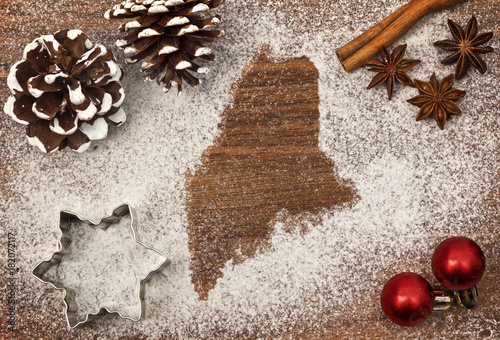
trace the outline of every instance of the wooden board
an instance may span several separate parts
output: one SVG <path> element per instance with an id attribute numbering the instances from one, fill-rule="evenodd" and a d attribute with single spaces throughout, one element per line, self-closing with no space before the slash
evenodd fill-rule
<path id="1" fill-rule="evenodd" d="M 256 56 L 234 89 L 234 99 L 240 110 L 228 109 L 222 114 L 224 132 L 202 156 L 203 168 L 191 174 L 187 181 L 187 209 L 189 224 L 190 250 L 195 258 L 191 268 L 194 273 L 193 282 L 200 298 L 205 299 L 221 275 L 220 270 L 227 260 L 242 261 L 269 245 L 269 223 L 280 209 L 287 208 L 292 217 L 304 213 L 315 213 L 339 204 L 354 202 L 358 197 L 349 182 L 339 183 L 332 172 L 333 164 L 318 149 L 319 112 L 318 108 L 317 71 L 308 58 L 298 58 L 277 63 L 266 50 Z M 61 28 L 77 28 L 92 32 L 92 38 L 110 46 L 113 40 L 116 23 L 103 20 L 102 13 L 111 6 L 108 2 L 96 0 L 87 1 L 75 0 L 71 6 L 61 5 L 44 8 L 40 2 L 13 0 L 0 0 L 0 43 L 3 48 L 0 57 L 0 101 L 3 105 L 9 93 L 5 83 L 10 65 L 21 58 L 23 47 L 37 36 L 53 32 Z M 340 317 L 325 311 L 321 318 L 296 320 L 290 328 L 268 337 L 336 339 L 358 337 L 396 339 L 400 330 L 396 325 L 380 322 L 384 315 L 369 313 L 362 307 L 366 300 L 377 300 L 380 294 L 368 287 L 361 294 L 356 310 Z M 481 309 L 490 310 L 495 320 L 500 323 L 500 299 L 498 294 L 500 273 L 500 254 L 498 246 L 500 242 L 500 204 L 492 189 L 491 199 L 487 202 L 489 214 L 470 236 L 481 244 L 490 264 L 481 285 Z M 93 325 L 87 325 L 70 332 L 64 327 L 63 316 L 59 305 L 47 315 L 39 315 L 36 301 L 22 301 L 18 316 L 22 325 L 16 333 L 6 332 L 7 310 L 2 306 L 0 321 L 0 337 L 23 339 L 30 338 L 49 339 L 85 338 Z M 291 172 L 314 170 L 310 175 L 311 181 L 329 191 L 335 191 L 334 197 L 320 192 L 310 200 L 310 188 L 301 181 L 277 183 L 275 179 L 262 183 L 273 183 L 277 186 L 285 185 L 292 191 L 305 193 L 295 200 L 272 194 L 277 191 L 275 186 L 256 186 L 250 179 L 256 174 L 272 177 L 272 168 L 277 160 L 268 161 L 275 137 L 289 142 L 280 152 L 279 164 Z M 253 216 L 259 216 L 258 220 L 246 221 L 219 220 L 220 229 L 211 231 L 210 235 L 203 231 L 203 226 L 210 222 L 203 201 L 225 187 L 212 187 L 215 182 L 225 182 L 234 192 L 234 200 L 217 205 L 219 216 L 230 216 L 239 208 L 248 204 L 239 192 L 257 191 L 266 199 L 256 205 Z M 466 325 L 468 313 L 453 307 L 448 316 L 434 323 L 432 328 L 419 327 L 413 334 L 411 329 L 406 331 L 408 336 L 417 335 L 427 338 L 446 337 L 446 324 L 449 320 Z M 270 120 L 266 121 L 260 116 L 262 108 L 282 101 L 282 114 L 291 111 L 299 114 L 287 117 L 287 124 L 275 124 Z M 284 94 L 271 97 L 244 95 L 249 92 L 262 93 L 262 88 L 274 86 L 263 74 L 271 79 L 278 74 L 290 81 Z M 6 150 L 0 151 L 0 193 L 4 198 L 12 194 L 2 185 L 16 170 L 16 163 L 7 164 L 3 161 Z M 472 12 L 478 16 L 499 6 L 495 0 L 475 0 L 463 15 L 464 22 Z M 13 139 L 18 130 L 9 130 L 14 124 L 7 115 L 0 115 L 1 143 Z M 215 241 L 209 244 L 217 248 L 211 255 L 212 268 L 201 270 L 195 260 L 203 261 L 205 241 Z M 498 10 L 495 18 L 480 24 L 495 28 L 496 37 L 500 35 Z M 320 13 L 324 0 L 310 0 L 303 4 Z M 147 329 L 128 334 L 127 339 L 147 339 Z M 307 20 L 290 10 L 290 15 L 297 15 L 300 27 L 307 29 Z M 7 284 L 3 274 L 0 278 L 2 300 Z M 250 152 L 258 155 L 260 162 L 253 162 L 247 157 Z M 486 338 L 493 334 L 485 324 L 485 330 L 479 335 Z M 242 106 L 252 113 L 240 116 Z M 252 338 L 259 334 L 244 333 L 241 337 Z M 245 173 L 247 180 L 239 180 L 237 173 Z M 30 295 L 19 286 L 19 296 Z M 260 123 L 258 132 L 248 127 Z M 236 254 L 235 248 L 243 248 L 243 255 Z M 226 177 L 227 173 L 236 174 L 234 178 Z M 252 1 L 257 6 L 265 1 Z M 235 155 L 239 157 L 237 162 L 233 163 Z M 302 83 L 293 82 L 300 77 Z M 317 322 L 323 325 L 318 331 Z M 492 102 L 492 109 L 499 104 Z M 489 67 L 500 67 L 498 63 Z M 381 284 L 385 278 L 378 278 Z"/>

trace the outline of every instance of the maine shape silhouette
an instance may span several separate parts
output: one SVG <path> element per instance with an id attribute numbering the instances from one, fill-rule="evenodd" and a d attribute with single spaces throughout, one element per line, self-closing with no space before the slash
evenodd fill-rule
<path id="1" fill-rule="evenodd" d="M 351 183 L 336 179 L 333 162 L 318 148 L 319 120 L 318 70 L 308 58 L 304 57 L 277 62 L 272 60 L 268 49 L 263 48 L 245 68 L 241 77 L 232 87 L 233 101 L 223 113 L 219 128 L 221 132 L 211 147 L 207 148 L 202 155 L 201 164 L 193 173 L 188 173 L 186 180 L 186 206 L 188 222 L 189 249 L 191 256 L 192 283 L 201 300 L 207 299 L 209 291 L 215 287 L 218 278 L 223 276 L 222 270 L 228 260 L 233 260 L 234 265 L 240 263 L 269 247 L 276 220 L 280 216 L 286 216 L 286 220 L 320 219 L 321 213 L 333 207 L 352 201 L 357 196 Z"/>

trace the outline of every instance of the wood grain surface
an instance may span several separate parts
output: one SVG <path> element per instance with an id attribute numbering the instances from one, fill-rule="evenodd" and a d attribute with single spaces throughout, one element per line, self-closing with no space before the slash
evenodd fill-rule
<path id="1" fill-rule="evenodd" d="M 191 256 L 192 281 L 201 298 L 207 300 L 209 291 L 221 276 L 226 262 L 240 263 L 269 247 L 276 217 L 284 209 L 288 217 L 297 220 L 311 216 L 317 217 L 321 212 L 354 200 L 355 194 L 352 183 L 340 183 L 333 172 L 334 164 L 319 148 L 319 119 L 318 72 L 314 64 L 305 57 L 282 62 L 273 62 L 269 49 L 264 47 L 253 59 L 233 90 L 233 105 L 222 113 L 222 122 L 218 128 L 223 132 L 202 155 L 202 165 L 186 180 L 189 245 Z"/>
<path id="2" fill-rule="evenodd" d="M 277 63 L 265 52 L 259 54 L 234 89 L 235 100 L 239 108 L 257 108 L 254 114 L 237 118 L 237 112 L 229 109 L 222 114 L 226 132 L 204 153 L 202 161 L 206 166 L 188 177 L 187 211 L 189 222 L 188 232 L 193 239 L 206 237 L 219 240 L 215 245 L 224 249 L 214 254 L 216 264 L 207 272 L 198 269 L 196 261 L 192 263 L 193 281 L 201 298 L 205 298 L 220 276 L 220 268 L 230 259 L 241 262 L 265 246 L 269 233 L 269 223 L 279 210 L 287 208 L 292 216 L 307 213 L 314 213 L 333 206 L 357 200 L 356 190 L 335 176 L 333 162 L 320 153 L 317 145 L 318 121 L 317 72 L 308 58 L 300 58 Z M 59 29 L 76 27 L 91 32 L 90 38 L 109 46 L 117 37 L 116 22 L 108 22 L 101 16 L 111 3 L 103 0 L 74 0 L 71 5 L 63 0 L 55 0 L 48 10 L 45 6 L 47 2 L 16 0 L 0 0 L 0 96 L 1 107 L 9 95 L 6 79 L 10 66 L 21 57 L 24 46 L 41 34 L 52 33 Z M 255 189 L 267 193 L 261 207 L 273 207 L 270 211 L 259 210 L 256 214 L 260 219 L 249 224 L 245 220 L 231 221 L 231 215 L 245 204 L 244 199 L 235 192 L 235 201 L 221 203 L 217 208 L 229 217 L 217 222 L 226 227 L 237 227 L 229 233 L 225 227 L 208 236 L 202 229 L 207 220 L 202 201 L 208 187 L 216 181 L 226 181 L 230 187 L 240 179 L 227 177 L 223 167 L 234 167 L 226 172 L 234 174 L 243 171 L 253 171 L 260 176 L 265 176 L 269 169 L 254 169 L 247 153 L 260 147 L 259 157 L 266 158 L 275 137 L 284 138 L 289 142 L 282 151 L 280 161 L 286 163 L 287 171 L 312 171 L 310 178 L 321 183 L 326 192 L 319 193 L 312 201 L 298 197 L 292 202 L 281 196 L 273 194 L 278 186 L 286 186 L 287 190 L 303 193 L 309 189 L 303 183 L 290 181 L 280 182 L 270 181 L 276 185 Z M 383 316 L 370 314 L 363 308 L 367 300 L 379 300 L 379 292 L 367 287 L 361 293 L 355 310 L 342 316 L 325 311 L 319 318 L 298 320 L 280 333 L 268 336 L 292 339 L 349 339 L 356 338 L 391 339 L 400 337 L 398 326 L 388 323 L 380 323 Z M 500 242 L 500 204 L 497 200 L 500 172 L 486 202 L 488 214 L 469 236 L 481 244 L 489 264 L 480 286 L 481 302 L 479 308 L 491 311 L 494 319 L 500 324 L 500 297 L 498 292 L 500 276 L 500 254 L 497 247 Z M 36 302 L 25 300 L 17 317 L 24 322 L 15 334 L 6 332 L 7 311 L 4 303 L 0 304 L 0 339 L 84 339 L 93 325 L 84 325 L 73 331 L 51 325 L 62 325 L 63 314 L 59 305 L 41 317 Z M 287 126 L 274 125 L 269 121 L 262 123 L 262 129 L 274 132 L 263 146 L 261 138 L 255 138 L 251 129 L 242 130 L 242 126 L 255 123 L 241 120 L 250 117 L 262 118 L 262 111 L 274 98 L 243 95 L 249 91 L 261 92 L 262 87 L 273 87 L 273 82 L 258 81 L 254 74 L 264 72 L 291 79 L 285 97 L 276 95 L 285 101 L 282 113 L 291 105 L 299 112 L 305 113 L 302 117 L 291 117 Z M 445 318 L 434 317 L 433 328 L 418 327 L 415 331 L 407 330 L 406 335 L 425 338 L 446 338 L 445 328 L 450 320 L 467 325 L 469 314 L 453 306 Z M 0 151 L 0 196 L 5 197 L 12 194 L 3 184 L 16 172 L 16 162 L 6 163 L 6 151 L 3 147 Z M 0 114 L 0 145 L 12 139 L 22 130 L 6 115 Z M 493 3 L 498 10 L 498 0 L 473 0 L 472 9 L 477 16 L 490 10 Z M 496 36 L 500 36 L 500 11 L 491 20 L 481 22 L 482 26 L 493 27 Z M 203 240 L 189 244 L 195 258 L 203 262 Z M 308 0 L 303 3 L 320 13 L 324 0 Z M 138 330 L 124 339 L 148 339 L 147 330 Z M 250 190 L 255 183 L 247 181 L 238 183 L 234 189 Z M 292 10 L 288 14 L 299 16 L 298 23 L 307 30 L 308 20 Z M 226 155 L 241 155 L 241 163 L 227 163 Z M 498 337 L 486 325 L 480 337 Z M 0 280 L 1 300 L 5 295 L 6 279 L 1 275 Z M 293 78 L 299 76 L 310 80 L 297 85 L 293 83 Z M 287 99 L 304 96 L 308 99 L 293 103 Z M 236 254 L 235 249 L 243 244 L 243 258 Z M 388 277 L 379 277 L 376 283 L 383 284 Z M 20 287 L 20 296 L 31 296 Z M 255 334 L 247 333 L 242 338 L 255 338 Z M 298 157 L 306 160 L 301 165 L 295 162 Z M 471 13 L 465 13 L 462 20 L 467 21 Z M 235 148 L 237 152 L 226 153 L 227 148 Z M 421 268 L 428 267 L 428 262 L 421 262 Z M 272 167 L 272 162 L 258 162 Z M 320 323 L 324 326 L 318 331 L 316 323 Z M 387 276 L 395 274 L 388 268 Z M 242 137 L 241 133 L 246 131 L 248 135 Z M 488 67 L 500 67 L 498 63 Z M 498 104 L 492 101 L 491 108 Z M 289 134 L 293 129 L 294 138 Z M 326 191 L 334 191 L 332 196 Z"/>

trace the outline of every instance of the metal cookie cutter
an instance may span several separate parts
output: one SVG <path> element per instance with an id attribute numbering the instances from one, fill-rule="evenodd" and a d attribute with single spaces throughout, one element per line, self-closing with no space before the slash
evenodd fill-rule
<path id="1" fill-rule="evenodd" d="M 136 232 L 137 224 L 134 210 L 130 205 L 125 204 L 116 208 L 111 216 L 102 219 L 97 223 L 84 219 L 72 212 L 62 211 L 60 215 L 60 227 L 62 234 L 59 244 L 59 251 L 53 254 L 50 260 L 42 262 L 33 270 L 33 275 L 43 282 L 63 291 L 68 325 L 72 328 L 91 321 L 104 312 L 115 313 L 124 318 L 139 321 L 144 312 L 143 303 L 146 283 L 152 274 L 168 263 L 166 257 L 159 252 L 146 246 L 138 240 Z M 106 284 L 106 278 L 114 280 L 113 284 Z M 120 248 L 128 247 L 125 252 Z M 129 228 L 124 228 L 125 222 Z M 129 262 L 124 265 L 120 262 Z"/>

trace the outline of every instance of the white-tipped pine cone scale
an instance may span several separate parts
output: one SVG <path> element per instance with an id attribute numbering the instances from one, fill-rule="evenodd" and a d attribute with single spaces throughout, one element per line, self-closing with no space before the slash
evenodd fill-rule
<path id="1" fill-rule="evenodd" d="M 12 94 L 8 99 L 3 110 L 19 123 L 27 126 L 26 132 L 29 143 L 36 146 L 45 153 L 53 152 L 67 146 L 78 152 L 88 150 L 91 141 L 106 138 L 108 131 L 108 125 L 118 126 L 125 121 L 125 114 L 120 107 L 124 99 L 124 92 L 119 82 L 122 76 L 122 71 L 115 61 L 113 54 L 100 44 L 93 45 L 80 30 L 62 30 L 52 35 L 47 35 L 39 37 L 25 47 L 23 59 L 12 66 L 7 81 Z"/>
<path id="2" fill-rule="evenodd" d="M 117 46 L 123 48 L 127 58 L 126 63 L 135 63 L 141 61 L 141 70 L 144 74 L 145 80 L 152 80 L 156 79 L 159 84 L 165 84 L 165 91 L 169 90 L 175 82 L 178 87 L 178 92 L 181 92 L 183 81 L 192 86 L 199 85 L 199 80 L 194 74 L 207 72 L 207 68 L 197 64 L 194 60 L 199 59 L 212 61 L 214 56 L 210 48 L 206 47 L 206 43 L 213 42 L 220 34 L 219 30 L 214 29 L 214 26 L 220 23 L 219 17 L 210 14 L 209 10 L 218 6 L 226 0 L 155 0 L 126 0 L 107 11 L 105 15 L 106 19 L 132 19 L 126 23 L 120 26 L 120 30 L 126 33 L 124 37 L 116 42 Z"/>

